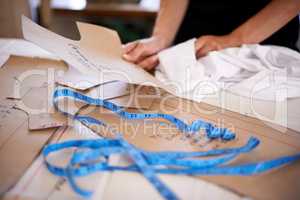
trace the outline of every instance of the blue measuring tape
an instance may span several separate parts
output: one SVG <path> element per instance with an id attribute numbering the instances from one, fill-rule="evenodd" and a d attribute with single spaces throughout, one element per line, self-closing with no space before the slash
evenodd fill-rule
<path id="1" fill-rule="evenodd" d="M 115 139 L 76 140 L 53 144 L 48 145 L 44 148 L 42 153 L 45 159 L 46 165 L 49 171 L 58 176 L 65 177 L 74 191 L 84 197 L 90 197 L 93 192 L 80 188 L 76 183 L 75 178 L 88 175 L 100 171 L 129 171 L 142 173 L 143 175 L 165 199 L 178 199 L 175 193 L 170 190 L 158 177 L 157 174 L 205 175 L 232 175 L 247 176 L 262 173 L 291 163 L 300 159 L 300 154 L 283 157 L 267 161 L 232 166 L 227 164 L 241 154 L 250 152 L 259 145 L 259 140 L 252 136 L 244 146 L 234 148 L 218 149 L 202 152 L 172 152 L 168 151 L 160 152 L 151 152 L 140 149 L 130 144 L 123 138 L 121 134 L 117 134 Z M 199 120 L 189 125 L 174 116 L 165 114 L 154 114 L 128 113 L 121 107 L 108 101 L 89 97 L 69 89 L 57 89 L 54 94 L 54 104 L 57 110 L 74 119 L 85 123 L 106 126 L 104 122 L 88 116 L 72 115 L 60 109 L 58 105 L 59 98 L 70 98 L 84 102 L 90 105 L 100 106 L 110 110 L 121 117 L 128 119 L 144 119 L 163 118 L 174 124 L 180 130 L 188 134 L 193 134 L 203 128 L 206 132 L 206 136 L 211 139 L 231 140 L 235 138 L 235 134 L 226 129 L 218 128 L 209 123 Z M 76 148 L 79 150 L 83 149 L 85 151 L 75 151 L 66 167 L 55 166 L 46 160 L 49 154 L 69 148 Z M 127 155 L 134 161 L 128 166 L 115 166 L 109 164 L 109 157 L 114 154 Z"/>
<path id="2" fill-rule="evenodd" d="M 57 110 L 70 117 L 76 120 L 83 121 L 100 125 L 105 125 L 103 122 L 87 116 L 80 116 L 76 115 L 74 116 L 62 110 L 58 106 L 58 102 L 60 98 L 71 98 L 77 101 L 83 102 L 89 105 L 99 106 L 109 110 L 115 113 L 121 117 L 127 119 L 131 120 L 148 119 L 154 119 L 161 118 L 166 120 L 173 124 L 181 131 L 187 134 L 192 134 L 197 132 L 204 129 L 207 135 L 206 136 L 210 139 L 215 139 L 219 138 L 226 141 L 235 139 L 235 134 L 229 130 L 225 128 L 219 128 L 209 123 L 202 120 L 195 120 L 190 126 L 181 120 L 173 116 L 168 114 L 154 113 L 149 114 L 141 113 L 131 113 L 127 112 L 121 107 L 115 104 L 105 100 L 92 98 L 72 90 L 64 88 L 66 89 L 61 89 L 55 90 L 54 95 L 54 105 Z"/>

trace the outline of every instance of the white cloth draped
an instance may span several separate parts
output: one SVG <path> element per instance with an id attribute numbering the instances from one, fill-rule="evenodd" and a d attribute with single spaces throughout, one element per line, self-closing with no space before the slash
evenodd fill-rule
<path id="1" fill-rule="evenodd" d="M 217 92 L 221 89 L 246 97 L 272 101 L 284 100 L 288 98 L 300 97 L 300 53 L 283 47 L 275 46 L 249 45 L 244 45 L 239 48 L 230 48 L 219 51 L 215 51 L 211 52 L 206 56 L 197 60 L 195 56 L 195 38 L 163 51 L 159 54 L 160 64 L 156 71 L 156 77 L 167 84 L 171 84 L 176 85 L 177 89 L 178 95 L 183 96 L 197 92 L 197 96 L 203 96 Z"/>

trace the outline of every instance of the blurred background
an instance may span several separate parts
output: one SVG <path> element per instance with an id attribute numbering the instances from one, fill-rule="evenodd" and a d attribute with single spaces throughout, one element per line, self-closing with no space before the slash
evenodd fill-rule
<path id="1" fill-rule="evenodd" d="M 151 34 L 152 29 L 159 6 L 160 0 L 0 0 L 0 22 L 1 26 L 0 31 L 0 38 L 22 38 L 21 25 L 20 17 L 22 14 L 32 19 L 43 26 L 57 33 L 69 38 L 78 40 L 80 38 L 76 26 L 75 22 L 80 21 L 104 26 L 112 28 L 118 31 L 123 43 L 137 39 L 146 37 Z"/>
<path id="2" fill-rule="evenodd" d="M 159 8 L 160 0 L 0 0 L 0 38 L 22 38 L 21 25 L 20 18 L 22 14 L 27 16 L 43 26 L 59 34 L 69 38 L 79 40 L 79 35 L 75 22 L 80 21 L 105 26 L 117 30 L 123 43 L 146 37 L 151 34 L 156 15 Z M 300 40 L 298 40 L 298 47 L 300 47 Z"/>

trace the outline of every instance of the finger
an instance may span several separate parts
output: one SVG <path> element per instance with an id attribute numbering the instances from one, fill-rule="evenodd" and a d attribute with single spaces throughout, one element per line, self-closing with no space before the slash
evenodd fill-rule
<path id="1" fill-rule="evenodd" d="M 204 45 L 203 47 L 199 49 L 196 53 L 196 57 L 198 58 L 206 56 L 209 52 L 214 50 L 214 48 L 210 45 Z"/>
<path id="2" fill-rule="evenodd" d="M 151 53 L 148 49 L 148 48 L 145 44 L 141 43 L 138 43 L 136 47 L 130 52 L 128 54 L 124 54 L 125 59 L 136 64 L 141 62 L 143 60 L 148 56 L 152 54 Z"/>
<path id="3" fill-rule="evenodd" d="M 146 70 L 150 70 L 155 68 L 159 63 L 159 60 L 157 54 L 150 56 L 138 63 L 139 66 Z"/>
<path id="4" fill-rule="evenodd" d="M 196 52 L 197 52 L 202 48 L 206 45 L 205 44 L 207 41 L 205 37 L 201 37 L 198 39 L 197 40 L 195 44 L 195 48 Z"/>
<path id="5" fill-rule="evenodd" d="M 131 56 L 133 55 L 131 55 L 134 50 L 138 47 L 139 41 L 135 41 L 130 43 L 129 43 L 123 46 L 124 52 L 122 56 L 123 58 L 124 59 L 130 62 L 133 62 L 133 64 L 136 60 Z"/>
<path id="6" fill-rule="evenodd" d="M 127 54 L 131 51 L 138 45 L 138 41 L 133 41 L 135 42 L 131 42 L 126 44 L 122 46 L 123 48 L 124 54 Z"/>

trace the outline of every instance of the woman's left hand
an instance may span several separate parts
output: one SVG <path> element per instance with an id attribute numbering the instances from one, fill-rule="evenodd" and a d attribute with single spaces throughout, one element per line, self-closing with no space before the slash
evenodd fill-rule
<path id="1" fill-rule="evenodd" d="M 195 45 L 196 52 L 196 56 L 197 58 L 205 56 L 211 51 L 221 50 L 225 48 L 242 46 L 241 45 L 241 42 L 239 42 L 239 38 L 235 37 L 237 36 L 230 35 L 220 36 L 206 35 L 198 38 Z"/>

